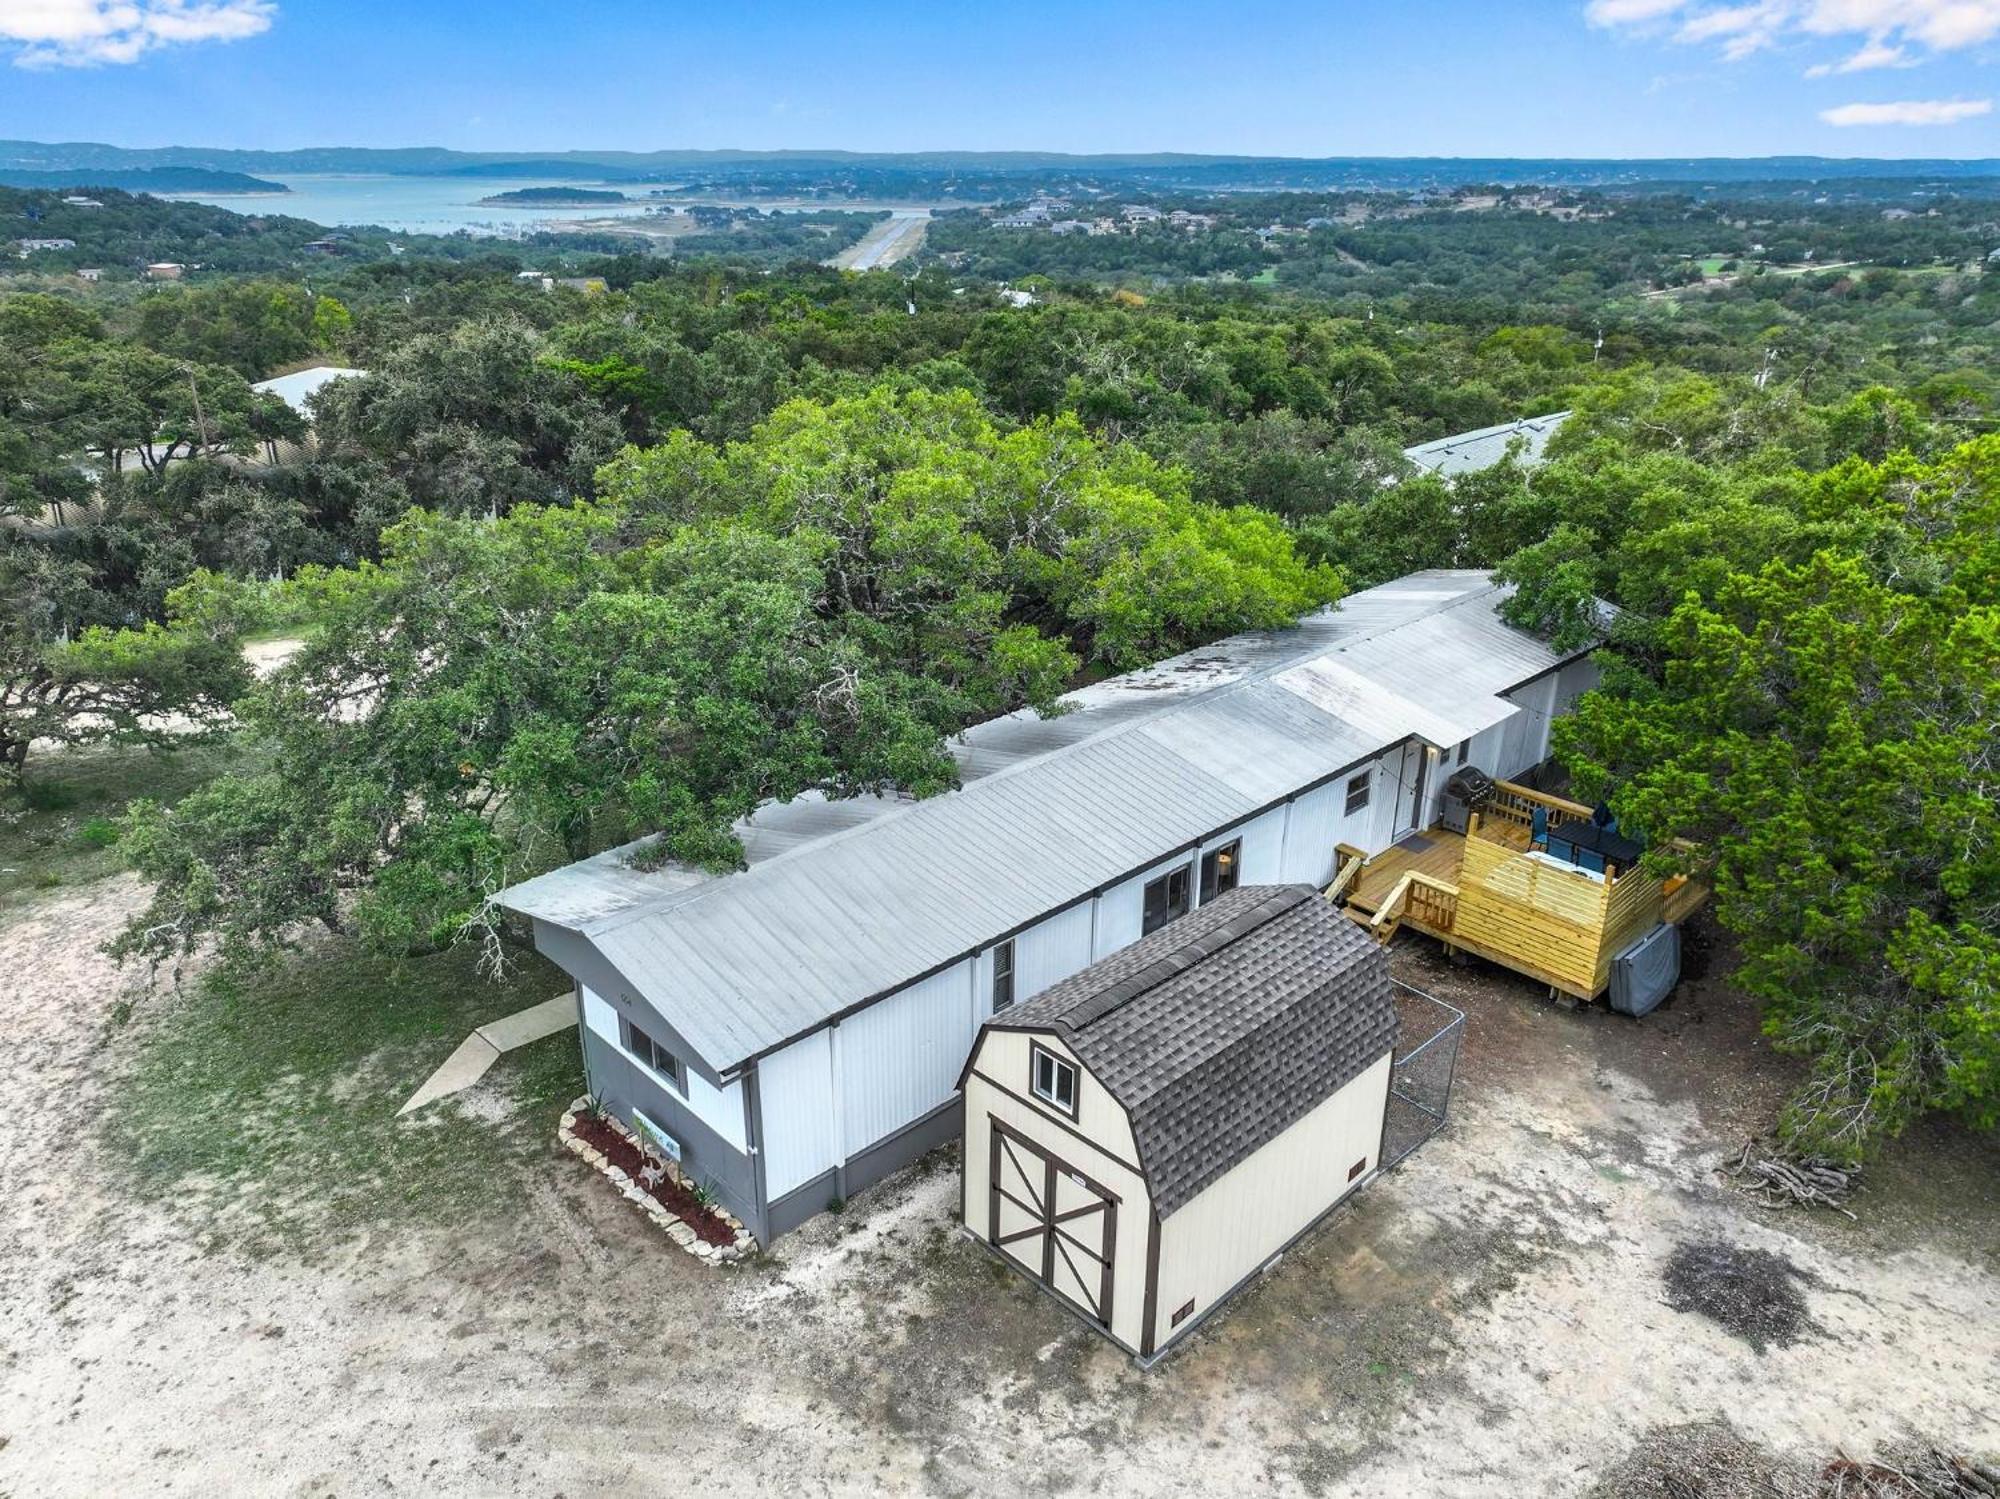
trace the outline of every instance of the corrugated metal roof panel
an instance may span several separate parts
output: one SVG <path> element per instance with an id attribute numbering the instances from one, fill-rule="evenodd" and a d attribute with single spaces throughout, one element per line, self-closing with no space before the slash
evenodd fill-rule
<path id="1" fill-rule="evenodd" d="M 1413 734 L 1452 745 L 1514 711 L 1494 694 L 1560 664 L 1561 656 L 1497 618 L 1504 593 L 1483 572 L 1431 571 L 1366 591 L 1285 631 L 1241 635 L 1071 695 L 1072 712 L 1048 719 L 1019 713 L 971 729 L 956 748 L 967 782 L 961 790 L 924 801 L 879 796 L 834 803 L 815 796 L 760 810 L 742 826 L 749 868 L 716 878 L 675 866 L 645 873 L 604 855 L 502 892 L 500 904 L 582 930 L 716 1072 L 727 1071 L 858 1004 L 897 988 Z"/>
<path id="2" fill-rule="evenodd" d="M 1529 466 L 1541 462 L 1549 440 L 1571 413 L 1564 411 L 1453 435 L 1404 449 L 1404 457 L 1418 467 L 1448 478 L 1479 471 L 1499 463 L 1516 440 L 1522 443 L 1521 461 Z"/>

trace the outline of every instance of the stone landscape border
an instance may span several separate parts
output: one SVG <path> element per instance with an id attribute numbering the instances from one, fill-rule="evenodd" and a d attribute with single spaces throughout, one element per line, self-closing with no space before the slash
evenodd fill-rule
<path id="1" fill-rule="evenodd" d="M 624 1121 L 611 1114 L 596 1112 L 588 1095 L 575 1099 L 562 1116 L 558 1136 L 561 1143 L 603 1174 L 626 1198 L 643 1209 L 671 1240 L 703 1263 L 713 1265 L 739 1261 L 757 1252 L 758 1242 L 735 1216 L 719 1206 L 713 1209 L 716 1218 L 734 1231 L 734 1242 L 719 1246 L 702 1239 L 684 1219 L 650 1194 L 644 1187 L 574 1131 L 579 1115 L 593 1115 L 643 1152 L 643 1143 Z M 666 1161 L 665 1168 L 671 1177 L 690 1190 L 696 1185 L 671 1161 Z"/>

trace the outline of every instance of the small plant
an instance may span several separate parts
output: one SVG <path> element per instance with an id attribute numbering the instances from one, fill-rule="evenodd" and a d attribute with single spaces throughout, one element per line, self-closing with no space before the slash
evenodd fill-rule
<path id="1" fill-rule="evenodd" d="M 100 816 L 94 816 L 85 821 L 78 830 L 77 836 L 80 841 L 92 847 L 102 849 L 115 845 L 121 837 L 121 829 L 114 820 Z"/>
<path id="2" fill-rule="evenodd" d="M 718 1200 L 715 1190 L 708 1179 L 688 1183 L 688 1190 L 696 1202 L 705 1210 L 713 1210 Z"/>
<path id="3" fill-rule="evenodd" d="M 61 874 L 54 870 L 43 870 L 36 873 L 32 882 L 34 888 L 41 889 L 52 889 L 60 886 L 63 882 Z"/>
<path id="4" fill-rule="evenodd" d="M 831 1214 L 838 1214 L 844 1211 L 846 1204 L 843 1198 L 837 1196 L 830 1199 L 826 1206 L 826 1211 Z"/>
<path id="5" fill-rule="evenodd" d="M 76 789 L 60 783 L 37 780 L 24 780 L 19 783 L 20 799 L 31 810 L 41 812 L 63 811 L 76 807 L 81 795 Z"/>

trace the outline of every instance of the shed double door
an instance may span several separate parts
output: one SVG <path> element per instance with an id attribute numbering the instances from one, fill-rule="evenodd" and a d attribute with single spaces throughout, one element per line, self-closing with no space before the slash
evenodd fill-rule
<path id="1" fill-rule="evenodd" d="M 989 1197 L 989 1243 L 1094 1320 L 1108 1326 L 1111 1320 L 1117 1200 L 1113 1194 L 1042 1146 L 996 1118 L 990 1118 Z"/>

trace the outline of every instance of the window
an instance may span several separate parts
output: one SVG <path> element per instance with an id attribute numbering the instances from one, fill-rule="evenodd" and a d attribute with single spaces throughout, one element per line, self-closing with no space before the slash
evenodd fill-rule
<path id="1" fill-rule="evenodd" d="M 1031 1046 L 1031 1093 L 1073 1118 L 1077 1111 L 1077 1068 L 1039 1045 Z"/>
<path id="2" fill-rule="evenodd" d="M 1240 856 L 1240 839 L 1205 854 L 1201 862 L 1200 899 L 1203 905 L 1223 893 L 1236 888 L 1239 880 Z"/>
<path id="3" fill-rule="evenodd" d="M 1368 1167 L 1366 1157 L 1354 1163 L 1349 1170 L 1347 1179 L 1351 1182 L 1360 1177 Z"/>
<path id="4" fill-rule="evenodd" d="M 993 950 L 991 1012 L 997 1014 L 1013 1005 L 1015 998 L 1014 977 L 1015 943 L 1012 939 L 997 945 Z"/>
<path id="5" fill-rule="evenodd" d="M 1471 740 L 1467 739 L 1459 743 L 1456 749 L 1456 763 L 1461 766 L 1468 762 Z"/>
<path id="6" fill-rule="evenodd" d="M 1187 913 L 1190 907 L 1190 868 L 1184 865 L 1148 883 L 1144 888 L 1142 915 L 1142 935 L 1149 934 Z"/>
<path id="7" fill-rule="evenodd" d="M 1351 778 L 1346 785 L 1345 814 L 1352 815 L 1366 807 L 1370 800 L 1372 776 L 1370 772 L 1364 772 Z"/>
<path id="8" fill-rule="evenodd" d="M 677 1091 L 685 1093 L 685 1075 L 680 1059 L 629 1021 L 622 1021 L 625 1048 L 652 1072 L 670 1084 Z"/>

